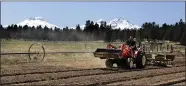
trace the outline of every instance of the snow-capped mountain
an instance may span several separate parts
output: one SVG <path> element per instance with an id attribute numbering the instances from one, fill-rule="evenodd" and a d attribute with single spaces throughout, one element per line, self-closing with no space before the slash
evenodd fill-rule
<path id="1" fill-rule="evenodd" d="M 133 28 L 137 29 L 141 28 L 140 27 L 136 25 L 133 24 L 127 20 L 125 20 L 121 18 L 116 18 L 114 19 L 109 22 L 108 21 L 108 25 L 111 25 L 113 29 L 118 29 L 119 28 L 123 29 L 127 28 L 128 29 L 135 29 Z"/>
<path id="2" fill-rule="evenodd" d="M 32 27 L 34 27 L 32 26 L 36 27 L 40 25 L 41 25 L 41 26 L 43 29 L 46 25 L 46 27 L 54 29 L 55 27 L 57 28 L 61 28 L 61 29 L 65 27 L 60 27 L 53 24 L 47 22 L 44 18 L 40 17 L 32 17 L 34 18 L 29 18 L 21 22 L 16 24 L 16 25 L 21 26 L 29 25 L 27 26 Z M 110 21 L 106 21 L 107 23 L 107 25 L 111 25 L 113 29 L 118 29 L 120 28 L 122 30 L 127 28 L 128 29 L 132 29 L 136 28 L 134 29 L 139 29 L 140 27 L 129 22 L 130 21 L 125 20 L 122 18 L 116 18 Z M 101 22 L 106 20 L 100 19 L 94 22 L 96 23 L 100 25 L 101 25 Z M 80 28 L 83 30 L 85 26 L 86 25 L 80 25 Z M 77 27 L 69 27 L 74 29 Z M 7 25 L 4 26 L 5 28 L 9 26 Z"/>
<path id="3" fill-rule="evenodd" d="M 29 18 L 15 25 L 22 26 L 28 25 L 30 27 L 34 27 L 32 26 L 36 27 L 40 25 L 41 25 L 41 26 L 43 29 L 46 25 L 46 27 L 54 29 L 56 27 L 57 28 L 61 28 L 53 24 L 48 23 L 48 22 L 41 17 L 35 17 L 33 18 Z M 3 26 L 5 27 L 9 26 L 7 25 Z"/>
<path id="4" fill-rule="evenodd" d="M 133 24 L 127 20 L 125 20 L 122 18 L 116 18 L 110 21 L 106 21 L 107 23 L 107 25 L 111 25 L 112 29 L 119 29 L 120 27 L 121 30 L 126 29 L 139 29 L 140 27 L 134 24 Z M 96 24 L 101 25 L 101 22 L 106 20 L 100 19 L 98 20 L 94 23 L 98 23 Z M 86 25 L 83 25 L 79 26 L 83 29 L 85 26 Z M 74 28 L 75 28 L 75 27 L 74 26 Z"/>

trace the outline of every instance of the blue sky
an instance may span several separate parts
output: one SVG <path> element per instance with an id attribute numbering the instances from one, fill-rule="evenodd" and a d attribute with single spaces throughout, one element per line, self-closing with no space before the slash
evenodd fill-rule
<path id="1" fill-rule="evenodd" d="M 88 19 L 95 21 L 102 19 L 109 21 L 115 18 L 117 18 L 121 17 L 124 19 L 128 20 L 132 23 L 141 26 L 145 21 L 151 22 L 155 21 L 159 24 L 165 23 L 172 24 L 180 20 L 181 19 L 185 20 L 185 2 L 1 2 L 1 21 L 2 25 L 13 24 L 18 23 L 28 18 L 37 16 L 41 16 L 50 23 L 54 24 L 61 27 L 66 26 L 74 26 L 78 24 L 85 24 L 85 21 Z"/>

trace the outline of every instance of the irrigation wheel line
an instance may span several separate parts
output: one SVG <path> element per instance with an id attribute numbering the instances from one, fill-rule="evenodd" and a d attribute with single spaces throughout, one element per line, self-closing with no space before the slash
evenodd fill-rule
<path id="1" fill-rule="evenodd" d="M 31 55 L 32 54 L 36 54 L 38 57 L 38 54 L 43 54 L 41 57 L 41 61 L 43 61 L 45 57 L 46 54 L 44 46 L 40 43 L 34 43 L 32 44 L 31 44 L 29 48 L 28 53 L 29 60 L 32 60 Z M 43 53 L 36 52 L 32 53 L 31 50 L 34 45 L 39 45 L 42 49 L 42 51 Z"/>
<path id="2" fill-rule="evenodd" d="M 92 52 L 76 52 L 78 51 L 74 52 L 59 52 L 61 51 L 57 52 L 46 52 L 45 48 L 44 47 L 41 43 L 34 43 L 30 45 L 28 51 L 29 52 L 12 52 L 4 53 L 0 53 L 0 55 L 12 55 L 17 54 L 17 55 L 21 54 L 25 54 L 28 55 L 29 61 L 33 60 L 32 57 L 32 55 L 37 55 L 33 58 L 39 59 L 38 58 L 42 59 L 39 61 L 43 61 L 47 53 L 48 54 L 58 54 L 71 53 L 69 54 L 76 53 L 94 53 Z M 32 50 L 35 44 L 37 46 L 41 49 L 36 49 L 32 51 Z M 40 50 L 42 52 L 37 52 L 37 50 Z M 38 55 L 41 54 L 40 56 Z"/>
<path id="3" fill-rule="evenodd" d="M 7 55 L 20 54 L 27 54 L 29 59 L 29 60 L 33 60 L 32 59 L 31 55 L 36 55 L 38 56 L 33 57 L 37 59 L 39 54 L 41 54 L 40 58 L 42 59 L 39 61 L 43 61 L 47 53 L 48 54 L 58 54 L 71 53 L 69 54 L 76 53 L 95 53 L 93 52 L 82 52 L 78 51 L 80 52 L 75 51 L 73 52 L 74 51 L 68 52 L 63 52 L 65 51 L 61 52 L 60 51 L 56 52 L 46 52 L 44 46 L 40 43 L 34 43 L 30 45 L 28 51 L 29 52 L 13 52 L 15 53 L 11 52 L 5 53 L 0 53 L 0 55 Z M 34 53 L 34 51 L 31 51 L 34 45 L 40 45 L 38 46 L 42 49 L 36 49 Z M 36 50 L 42 50 L 42 52 L 36 52 Z"/>

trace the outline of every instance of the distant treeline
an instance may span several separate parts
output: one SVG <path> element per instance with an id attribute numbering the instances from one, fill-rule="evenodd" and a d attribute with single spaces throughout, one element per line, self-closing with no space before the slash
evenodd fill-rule
<path id="1" fill-rule="evenodd" d="M 70 28 L 66 27 L 62 29 L 57 28 L 53 29 L 45 27 L 43 28 L 40 26 L 36 27 L 28 27 L 27 25 L 22 27 L 20 26 L 15 25 L 11 25 L 6 28 L 3 28 L 1 24 L 0 29 L 0 37 L 6 39 L 16 39 L 35 40 L 40 40 L 59 41 L 90 41 L 103 40 L 106 42 L 113 42 L 118 40 L 120 41 L 124 41 L 126 40 L 131 36 L 142 39 L 155 40 L 168 40 L 177 42 L 181 42 L 182 44 L 186 44 L 186 27 L 185 29 L 186 23 L 182 21 L 182 19 L 179 20 L 181 21 L 179 21 L 174 24 L 169 25 L 165 23 L 161 26 L 160 25 L 155 23 L 156 22 L 145 22 L 139 30 L 131 29 L 127 29 L 121 30 L 120 28 L 116 29 L 112 29 L 111 25 L 107 25 L 107 24 L 105 21 L 101 22 L 101 25 L 98 24 L 93 22 L 94 21 L 87 20 L 85 26 L 84 30 L 82 30 L 80 29 L 80 25 L 78 24 L 75 29 Z"/>

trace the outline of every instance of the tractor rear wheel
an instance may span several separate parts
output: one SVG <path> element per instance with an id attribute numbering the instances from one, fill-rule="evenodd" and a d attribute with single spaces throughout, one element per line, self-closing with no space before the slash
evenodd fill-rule
<path id="1" fill-rule="evenodd" d="M 106 67 L 109 68 L 113 68 L 113 65 L 114 63 L 112 59 L 107 59 L 105 63 Z"/>
<path id="2" fill-rule="evenodd" d="M 141 68 L 139 69 L 144 68 L 145 68 L 147 63 L 147 59 L 145 55 L 141 52 L 140 51 L 136 59 L 136 68 Z"/>
<path id="3" fill-rule="evenodd" d="M 116 62 L 118 63 L 116 63 L 118 68 L 121 69 L 126 69 L 126 59 L 121 59 Z"/>

